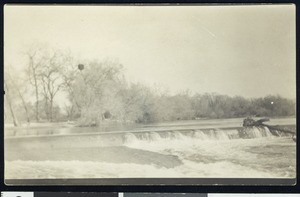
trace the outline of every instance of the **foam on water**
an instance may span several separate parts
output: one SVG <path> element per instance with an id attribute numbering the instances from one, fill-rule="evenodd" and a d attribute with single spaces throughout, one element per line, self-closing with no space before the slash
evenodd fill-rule
<path id="1" fill-rule="evenodd" d="M 174 131 L 175 132 L 169 132 L 165 134 L 153 132 L 144 134 L 139 138 L 130 134 L 131 140 L 124 141 L 124 145 L 132 148 L 156 152 L 163 154 L 169 154 L 178 156 L 182 160 L 195 160 L 195 157 L 207 156 L 214 160 L 220 158 L 224 159 L 228 158 L 233 160 L 237 158 L 247 160 L 252 157 L 253 155 L 243 151 L 243 147 L 264 146 L 277 139 L 281 139 L 280 137 L 276 137 L 272 135 L 268 128 L 258 128 L 247 128 L 247 139 L 239 138 L 239 131 L 235 130 L 208 130 L 204 131 L 200 130 L 195 130 L 191 133 Z M 229 157 L 230 155 L 234 155 L 233 157 Z M 253 160 L 257 159 L 254 156 Z"/>
<path id="2" fill-rule="evenodd" d="M 149 139 L 152 141 L 160 140 L 161 138 L 159 134 L 155 132 L 151 132 L 149 135 Z"/>
<path id="3" fill-rule="evenodd" d="M 131 143 L 137 141 L 138 139 L 134 134 L 130 133 L 126 133 L 123 137 L 124 144 L 125 143 Z"/>
<path id="4" fill-rule="evenodd" d="M 274 177 L 274 174 L 254 169 L 237 164 L 234 164 L 230 162 L 224 161 L 212 163 L 204 163 L 186 162 L 182 165 L 174 168 L 167 168 L 154 166 L 150 164 L 146 165 L 127 163 L 118 164 L 102 162 L 76 161 L 21 161 L 17 161 L 7 162 L 5 169 L 7 179 L 23 179 L 32 178 L 36 179 L 51 178 L 105 178 L 149 178 L 153 177 L 158 178 L 204 178 L 214 177 L 231 178 L 239 177 L 256 178 L 263 178 Z M 225 165 L 227 169 L 223 169 Z M 284 176 L 279 174 L 279 177 Z"/>
<path id="5" fill-rule="evenodd" d="M 145 159 L 152 152 L 158 153 L 162 155 L 170 155 L 179 158 L 182 164 L 174 167 L 167 168 L 162 165 L 143 162 L 147 164 L 127 163 L 113 163 L 93 161 L 22 161 L 6 161 L 5 170 L 5 177 L 8 178 L 151 178 L 169 178 L 173 177 L 180 178 L 206 178 L 210 177 L 215 178 L 274 178 L 295 177 L 296 165 L 295 144 L 290 138 L 278 137 L 273 136 L 267 128 L 247 128 L 245 138 L 241 138 L 241 133 L 237 130 L 196 130 L 181 132 L 177 131 L 161 132 L 153 132 L 129 133 L 123 134 L 123 146 L 118 147 L 128 146 L 134 155 L 134 149 L 145 150 L 144 156 L 138 159 Z M 164 156 L 162 156 L 161 163 L 166 162 Z"/>
<path id="6" fill-rule="evenodd" d="M 211 130 L 207 131 L 195 130 L 192 135 L 178 132 L 161 137 L 156 140 L 142 140 L 138 139 L 125 145 L 132 148 L 146 150 L 163 154 L 177 155 L 183 162 L 186 168 L 180 168 L 186 172 L 185 176 L 192 176 L 191 173 L 195 173 L 195 176 L 218 177 L 260 177 L 264 173 L 268 178 L 271 173 L 273 177 L 295 176 L 295 168 L 295 153 L 293 148 L 291 154 L 288 146 L 295 145 L 291 139 L 278 137 L 273 136 L 267 128 L 254 128 L 248 130 L 248 137 L 244 139 L 236 137 L 239 135 L 237 130 L 226 131 L 218 130 Z M 293 158 L 284 158 L 287 153 Z M 274 147 L 272 149 L 268 147 Z"/>
<path id="7" fill-rule="evenodd" d="M 252 128 L 246 128 L 246 132 L 249 134 L 250 138 L 258 138 L 267 137 L 271 137 L 273 136 L 270 131 L 267 127 L 254 127 Z"/>
<path id="8" fill-rule="evenodd" d="M 208 138 L 208 136 L 204 134 L 201 130 L 198 130 L 194 132 L 194 136 L 193 137 L 197 139 L 203 140 L 207 140 Z"/>
<path id="9" fill-rule="evenodd" d="M 215 135 L 218 140 L 229 140 L 230 139 L 228 134 L 221 130 L 217 130 L 216 132 L 215 130 Z"/>
<path id="10" fill-rule="evenodd" d="M 266 137 L 273 137 L 273 136 L 268 127 L 264 127 L 264 129 Z"/>
<path id="11" fill-rule="evenodd" d="M 137 141 L 151 141 L 177 140 L 175 141 L 181 140 L 185 140 L 196 141 L 194 140 L 202 141 L 213 140 L 211 141 L 219 140 L 221 141 L 234 139 L 243 138 L 241 132 L 244 132 L 244 138 L 272 138 L 274 137 L 270 131 L 267 127 L 254 127 L 252 128 L 247 128 L 242 131 L 234 130 L 222 130 L 218 129 L 202 130 L 178 131 L 159 132 L 151 131 L 153 132 L 135 133 L 128 133 L 124 134 L 124 143 L 127 144 L 135 143 Z"/>

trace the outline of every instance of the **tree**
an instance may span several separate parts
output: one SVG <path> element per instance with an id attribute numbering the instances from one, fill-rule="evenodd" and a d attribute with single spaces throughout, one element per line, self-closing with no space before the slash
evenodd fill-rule
<path id="1" fill-rule="evenodd" d="M 66 72 L 64 72 L 64 67 L 68 67 L 71 62 L 71 58 L 69 54 L 61 52 L 61 51 L 42 44 L 37 44 L 33 46 L 25 53 L 28 59 L 27 75 L 31 85 L 33 86 L 35 94 L 35 117 L 38 122 L 40 118 L 40 102 L 43 101 L 43 110 L 45 110 L 46 117 L 48 121 L 53 121 L 53 116 L 54 100 L 56 96 L 63 88 L 66 84 L 64 78 Z"/>
<path id="2" fill-rule="evenodd" d="M 127 121 L 137 120 L 140 115 L 141 117 L 141 112 L 140 107 L 142 102 L 142 98 L 141 94 L 142 90 L 139 84 L 133 84 L 133 83 L 129 85 L 125 84 L 123 86 L 118 93 L 118 98 L 119 96 L 122 104 L 122 107 L 120 112 L 120 116 L 122 120 L 122 121 L 126 122 Z"/>
<path id="3" fill-rule="evenodd" d="M 15 127 L 19 125 L 19 123 L 15 115 L 15 113 L 12 105 L 12 101 L 10 95 L 10 91 L 8 86 L 6 82 L 4 82 L 5 90 L 5 95 L 7 102 L 9 106 L 10 111 L 13 119 L 13 123 Z"/>
<path id="4" fill-rule="evenodd" d="M 40 70 L 39 77 L 41 81 L 42 87 L 42 91 L 45 101 L 45 107 L 48 120 L 52 122 L 53 120 L 53 116 L 54 98 L 64 85 L 61 74 L 61 70 L 62 68 L 66 63 L 64 56 L 61 52 L 51 50 L 51 51 L 45 54 L 44 55 L 43 67 Z"/>
<path id="5" fill-rule="evenodd" d="M 18 81 L 22 79 L 18 78 L 18 80 L 13 80 L 10 73 L 11 73 L 11 71 L 10 67 L 7 67 L 5 71 L 6 81 L 10 83 L 13 89 L 15 89 L 17 91 L 18 95 L 20 98 L 22 102 L 22 105 L 25 111 L 27 120 L 27 123 L 30 123 L 30 119 L 29 110 L 25 101 L 23 94 L 22 94 L 18 84 L 14 81 Z"/>
<path id="6" fill-rule="evenodd" d="M 78 75 L 79 75 L 78 64 L 76 60 L 68 53 L 64 55 L 66 64 L 65 62 L 64 66 L 60 69 L 60 74 L 62 78 L 62 90 L 67 93 L 67 96 L 70 102 L 71 103 L 65 104 L 65 109 L 67 113 L 69 119 L 73 120 L 72 119 L 78 116 L 80 116 L 81 110 L 81 106 L 77 100 L 77 98 L 75 95 L 74 89 L 75 85 L 74 84 Z"/>
<path id="7" fill-rule="evenodd" d="M 35 118 L 38 123 L 39 121 L 39 79 L 40 71 L 44 59 L 41 46 L 34 46 L 26 52 L 26 55 L 28 59 L 28 65 L 27 70 L 28 78 L 30 82 L 30 84 L 34 87 L 35 91 L 35 96 L 36 100 L 35 105 L 36 110 L 35 111 Z"/>
<path id="8" fill-rule="evenodd" d="M 123 77 L 121 73 L 122 65 L 115 61 L 110 60 L 106 60 L 102 62 L 93 61 L 85 65 L 85 69 L 81 73 L 77 75 L 73 86 L 75 100 L 80 105 L 81 113 L 80 125 L 93 126 L 100 125 L 105 118 L 104 113 L 108 110 L 115 118 L 120 117 L 119 111 L 121 107 L 120 98 L 117 96 L 122 84 Z"/>

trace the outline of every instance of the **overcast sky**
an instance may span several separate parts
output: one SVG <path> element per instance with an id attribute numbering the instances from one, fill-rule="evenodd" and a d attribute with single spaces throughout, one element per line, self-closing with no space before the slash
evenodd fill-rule
<path id="1" fill-rule="evenodd" d="M 143 6 L 5 6 L 4 26 L 5 64 L 10 64 L 22 68 L 25 63 L 21 53 L 31 44 L 35 42 L 48 43 L 55 48 L 68 49 L 76 56 L 85 59 L 117 58 L 125 67 L 127 78 L 132 81 L 139 81 L 150 85 L 157 84 L 169 88 L 172 94 L 188 88 L 193 93 L 214 92 L 231 95 L 239 95 L 247 97 L 259 97 L 271 94 L 279 94 L 288 98 L 296 98 L 295 61 L 295 9 L 294 5 L 274 6 L 268 6 Z"/>

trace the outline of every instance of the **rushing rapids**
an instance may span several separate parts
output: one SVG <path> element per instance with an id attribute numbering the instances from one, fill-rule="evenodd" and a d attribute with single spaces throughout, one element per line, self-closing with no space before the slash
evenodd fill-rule
<path id="1" fill-rule="evenodd" d="M 127 145 L 133 142 L 138 141 L 150 142 L 155 141 L 190 140 L 201 142 L 202 141 L 215 141 L 234 140 L 243 139 L 266 138 L 290 137 L 294 136 L 290 133 L 286 133 L 274 130 L 272 132 L 266 127 L 257 126 L 259 127 L 245 127 L 237 128 L 215 129 L 186 129 L 170 130 L 172 129 L 164 130 L 147 130 L 135 131 L 96 133 L 74 134 L 41 135 L 29 135 L 13 137 L 7 137 L 5 141 L 7 147 L 12 148 L 21 147 L 26 149 L 30 149 L 34 148 L 38 149 L 69 148 L 92 147 L 118 146 Z"/>
<path id="2" fill-rule="evenodd" d="M 9 136 L 5 138 L 5 178 L 10 179 L 49 178 L 172 178 L 242 178 L 294 178 L 296 173 L 296 146 L 291 138 L 292 134 L 274 130 L 270 131 L 268 127 L 263 126 L 215 128 L 201 128 L 197 126 L 181 128 L 169 127 L 161 129 L 156 128 L 126 131 L 94 133 L 63 133 L 47 135 L 39 135 Z M 295 130 L 295 126 L 291 125 L 291 130 Z"/>
<path id="3" fill-rule="evenodd" d="M 177 139 L 177 140 L 191 138 L 196 139 L 200 141 L 213 140 L 223 140 L 242 139 L 263 138 L 284 137 L 291 136 L 291 134 L 283 133 L 279 131 L 275 131 L 277 135 L 272 134 L 268 127 L 244 127 L 246 128 L 234 129 L 214 129 L 200 130 L 200 129 L 180 131 L 155 132 L 154 131 L 150 132 L 131 133 L 127 133 L 123 135 L 123 142 L 127 144 L 137 140 L 144 141 L 168 140 L 172 140 Z"/>

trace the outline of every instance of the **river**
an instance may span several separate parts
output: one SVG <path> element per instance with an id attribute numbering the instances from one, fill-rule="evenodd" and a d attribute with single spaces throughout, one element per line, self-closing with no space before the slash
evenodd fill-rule
<path id="1" fill-rule="evenodd" d="M 75 128 L 71 127 L 56 129 L 52 132 L 36 132 L 13 136 L 8 135 L 5 140 L 5 179 L 11 179 L 88 178 L 296 178 L 296 143 L 288 136 L 273 136 L 267 128 L 254 128 L 247 130 L 249 134 L 247 138 L 241 138 L 237 127 L 241 127 L 241 119 L 225 119 L 223 120 L 207 120 L 181 121 L 152 125 L 143 125 L 135 128 L 101 133 L 95 128 Z M 273 119 L 269 124 L 289 125 L 295 128 L 296 120 L 292 118 L 288 119 Z"/>

